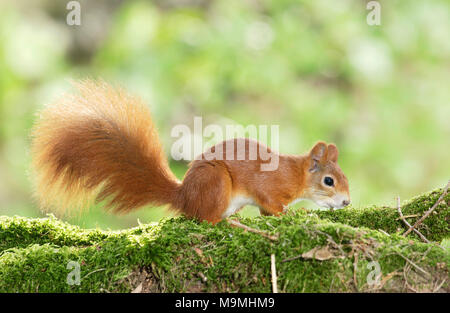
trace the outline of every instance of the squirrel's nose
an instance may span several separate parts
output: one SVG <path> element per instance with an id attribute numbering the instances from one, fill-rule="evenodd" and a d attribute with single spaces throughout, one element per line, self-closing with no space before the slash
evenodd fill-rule
<path id="1" fill-rule="evenodd" d="M 350 204 L 350 200 L 344 200 L 343 199 L 342 204 L 344 207 Z"/>

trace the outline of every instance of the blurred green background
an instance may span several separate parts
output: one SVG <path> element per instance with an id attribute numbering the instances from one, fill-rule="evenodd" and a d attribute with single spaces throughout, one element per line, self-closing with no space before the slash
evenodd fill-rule
<path id="1" fill-rule="evenodd" d="M 304 153 L 318 140 L 335 142 L 340 150 L 340 165 L 349 178 L 353 205 L 358 207 L 373 204 L 393 204 L 397 195 L 405 200 L 417 194 L 445 185 L 450 176 L 449 149 L 450 127 L 450 6 L 448 0 L 399 1 L 381 1 L 381 26 L 368 26 L 366 1 L 346 0 L 333 1 L 245 0 L 81 1 L 81 26 L 70 26 L 66 24 L 67 1 L 0 1 L 0 215 L 44 216 L 33 201 L 29 172 L 29 133 L 39 109 L 70 88 L 69 79 L 99 77 L 125 87 L 148 102 L 168 156 L 174 139 L 169 135 L 172 127 L 180 123 L 192 125 L 194 116 L 202 116 L 205 124 L 280 124 L 280 152 L 285 153 Z M 147 208 L 125 216 L 113 216 L 96 207 L 81 217 L 66 219 L 84 227 L 123 228 L 158 219 L 168 214 L 162 208 L 154 209 Z M 187 163 L 171 161 L 171 166 L 178 177 L 183 178 Z M 257 215 L 256 208 L 248 207 L 241 214 Z"/>

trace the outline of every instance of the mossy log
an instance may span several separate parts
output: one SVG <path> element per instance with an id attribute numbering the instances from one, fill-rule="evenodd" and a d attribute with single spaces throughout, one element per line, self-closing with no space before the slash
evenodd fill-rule
<path id="1" fill-rule="evenodd" d="M 319 217 L 329 219 L 330 221 L 343 223 L 355 227 L 366 227 L 378 230 L 382 230 L 388 233 L 404 232 L 408 229 L 402 221 L 396 207 L 386 207 L 388 206 L 378 207 L 374 206 L 369 208 L 357 208 L 349 207 L 334 211 L 315 211 Z M 419 225 L 418 229 L 428 240 L 440 242 L 443 239 L 450 236 L 450 193 L 447 193 L 435 209 L 432 214 L 425 219 L 423 223 Z M 412 225 L 429 209 L 434 205 L 443 193 L 444 189 L 438 189 L 405 202 L 401 207 L 401 211 L 408 222 Z M 420 237 L 412 232 L 409 236 Z"/>
<path id="2" fill-rule="evenodd" d="M 417 292 L 422 291 L 449 292 L 450 251 L 435 243 L 423 243 L 412 235 L 406 238 L 397 233 L 398 228 L 406 230 L 395 214 L 396 210 L 385 208 L 370 208 L 365 210 L 348 209 L 332 212 L 310 212 L 305 210 L 289 211 L 281 217 L 240 218 L 241 223 L 277 237 L 275 241 L 259 234 L 231 226 L 225 221 L 213 226 L 207 223 L 178 217 L 121 231 L 87 230 L 62 222 L 55 218 L 31 219 L 20 217 L 0 217 L 0 292 L 128 292 L 132 291 L 153 292 L 271 292 L 271 254 L 275 255 L 278 292 Z M 420 230 L 432 241 L 448 237 L 448 196 Z M 403 206 L 404 215 L 421 214 L 435 198 L 436 193 L 416 198 Z M 377 230 L 382 229 L 390 234 Z"/>

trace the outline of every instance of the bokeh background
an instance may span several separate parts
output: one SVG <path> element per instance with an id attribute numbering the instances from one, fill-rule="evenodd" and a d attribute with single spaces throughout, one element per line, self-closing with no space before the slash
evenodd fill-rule
<path id="1" fill-rule="evenodd" d="M 445 185 L 450 175 L 449 148 L 450 126 L 450 3 L 446 0 L 397 0 L 381 1 L 381 26 L 367 25 L 367 1 L 335 0 L 173 0 L 143 1 L 81 0 L 81 26 L 70 26 L 66 24 L 67 1 L 56 0 L 0 1 L 0 215 L 43 216 L 33 199 L 29 171 L 29 133 L 38 111 L 70 87 L 70 79 L 98 77 L 123 86 L 143 98 L 150 107 L 168 155 L 175 138 L 170 137 L 171 128 L 180 123 L 192 125 L 194 116 L 202 116 L 204 124 L 223 123 L 280 125 L 280 152 L 285 153 L 304 153 L 318 140 L 335 142 L 340 150 L 340 164 L 349 179 L 354 207 L 376 204 L 393 205 L 397 194 L 404 200 L 415 195 Z M 169 214 L 161 208 L 142 210 L 119 218 L 97 208 L 80 217 L 65 219 L 82 227 L 123 228 L 159 219 Z M 177 176 L 182 178 L 187 164 L 171 160 L 170 164 Z M 258 215 L 256 208 L 246 207 L 242 215 Z M 312 206 L 309 202 L 300 206 Z"/>

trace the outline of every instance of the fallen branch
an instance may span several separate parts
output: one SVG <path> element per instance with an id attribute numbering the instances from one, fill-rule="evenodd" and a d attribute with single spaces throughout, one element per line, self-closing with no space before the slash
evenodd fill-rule
<path id="1" fill-rule="evenodd" d="M 400 218 L 408 228 L 409 228 L 413 227 L 411 225 L 406 219 L 403 215 L 400 204 L 400 198 L 401 197 L 397 196 L 397 210 L 400 216 Z M 427 243 L 431 242 L 422 234 L 416 229 L 414 228 L 413 230 L 421 239 Z"/>
<path id="2" fill-rule="evenodd" d="M 259 234 L 271 240 L 276 241 L 278 240 L 278 236 L 272 235 L 269 234 L 263 231 L 252 228 L 248 226 L 244 225 L 239 222 L 235 220 L 228 220 L 228 223 L 233 226 L 241 228 L 247 231 Z"/>
<path id="3" fill-rule="evenodd" d="M 403 236 L 405 236 L 409 234 L 413 229 L 417 229 L 417 228 L 433 211 L 442 200 L 445 196 L 447 193 L 448 189 L 450 185 L 450 180 L 449 180 L 442 194 L 436 202 L 420 219 L 403 234 Z"/>

